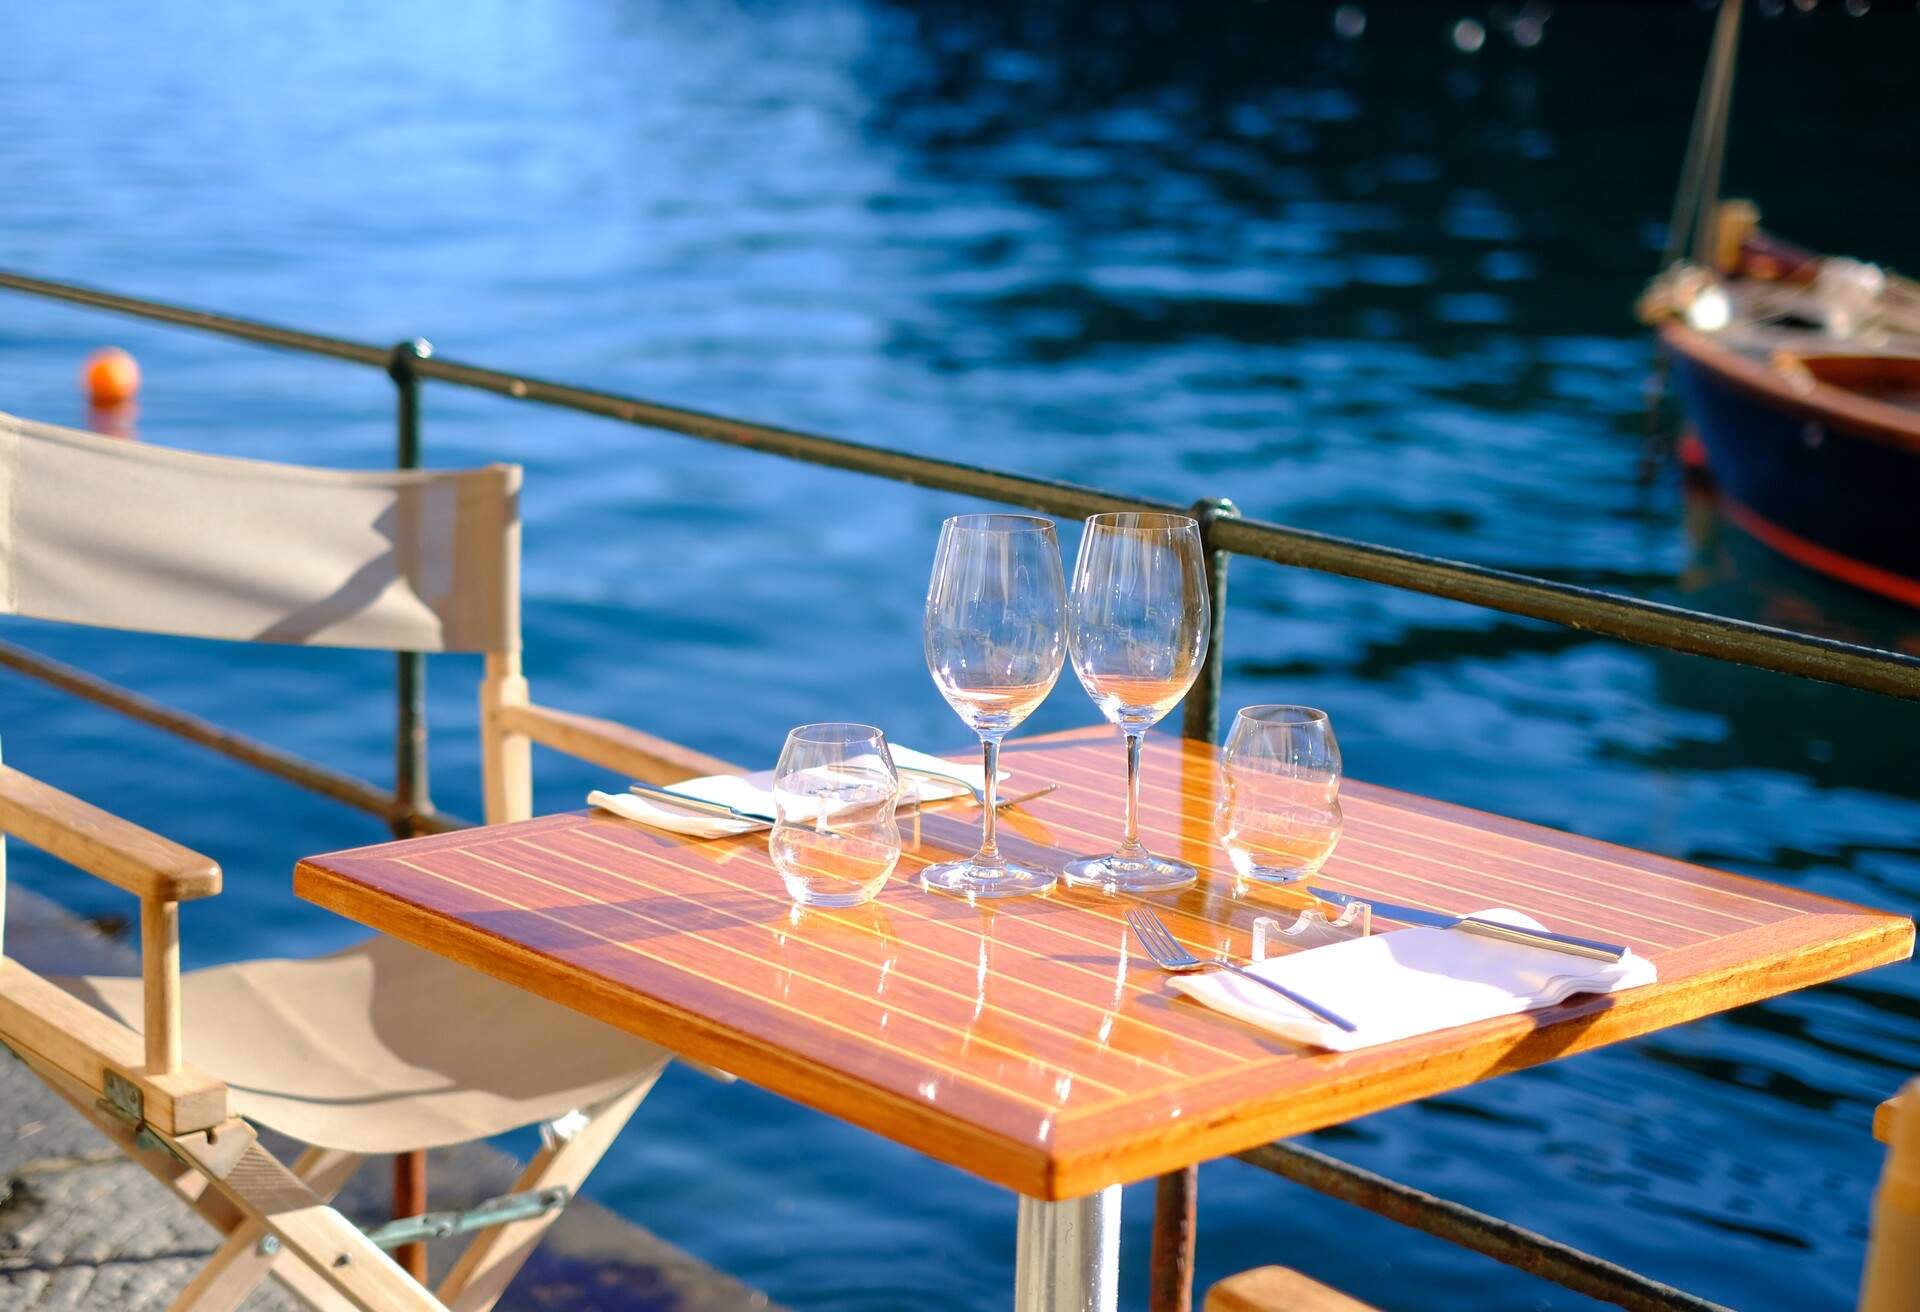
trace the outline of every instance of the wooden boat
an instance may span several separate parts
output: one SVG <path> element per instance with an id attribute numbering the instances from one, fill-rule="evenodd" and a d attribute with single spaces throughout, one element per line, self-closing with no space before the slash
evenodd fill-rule
<path id="1" fill-rule="evenodd" d="M 1742 13 L 1742 0 L 1722 0 L 1660 268 L 1637 307 L 1644 322 L 1655 326 L 1676 374 L 1682 405 L 1692 430 L 1681 450 L 1711 472 L 1728 518 L 1784 556 L 1851 585 L 1920 608 L 1920 381 L 1920 284 L 1857 260 L 1802 251 L 1763 232 L 1751 202 L 1719 200 Z"/>
<path id="2" fill-rule="evenodd" d="M 1920 608 L 1920 285 L 1853 260 L 1802 252 L 1761 232 L 1752 205 L 1735 200 L 1718 208 L 1713 264 L 1679 263 L 1655 280 L 1639 306 L 1670 358 L 1690 431 L 1681 455 L 1710 474 L 1728 518 L 1781 555 L 1847 583 Z"/>

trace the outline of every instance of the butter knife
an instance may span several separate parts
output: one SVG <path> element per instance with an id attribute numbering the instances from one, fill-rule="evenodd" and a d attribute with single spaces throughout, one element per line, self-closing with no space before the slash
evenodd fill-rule
<path id="1" fill-rule="evenodd" d="M 732 806 L 724 803 L 691 796 L 667 788 L 636 781 L 630 784 L 630 791 L 643 796 L 652 797 L 697 812 L 702 812 L 720 818 L 734 819 L 771 826 L 778 823 L 776 817 L 762 812 Z M 1003 809 L 1036 799 L 1053 791 L 1058 785 L 1050 784 L 1021 794 L 997 797 L 997 808 Z M 953 799 L 927 799 L 902 809 L 903 813 L 909 814 L 932 802 Z"/>
<path id="2" fill-rule="evenodd" d="M 1495 939 L 1554 950 L 1599 960 L 1620 961 L 1629 950 L 1621 945 L 1543 930 L 1537 930 L 1474 916 L 1459 916 L 1420 909 L 1312 886 L 1309 891 L 1318 897 L 1343 908 L 1353 903 L 1366 902 L 1379 915 L 1406 923 L 1444 929 L 1457 929 Z"/>
<path id="3" fill-rule="evenodd" d="M 669 789 L 641 782 L 632 782 L 629 789 L 633 792 L 665 801 L 671 804 L 723 818 L 730 818 L 770 825 L 776 824 L 778 820 L 774 816 L 676 792 Z"/>

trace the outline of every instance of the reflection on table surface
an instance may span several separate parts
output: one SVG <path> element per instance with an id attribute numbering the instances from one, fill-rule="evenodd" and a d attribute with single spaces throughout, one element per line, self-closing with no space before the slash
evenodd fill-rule
<path id="1" fill-rule="evenodd" d="M 1898 955 L 1908 922 L 1800 892 L 1349 782 L 1346 832 L 1320 881 L 1359 896 L 1458 912 L 1505 905 L 1558 930 L 1626 944 L 1661 966 L 1660 984 L 1342 1055 L 1307 1050 L 1177 997 L 1129 938 L 1123 914 L 1143 900 L 1198 954 L 1249 960 L 1260 917 L 1290 919 L 1314 902 L 1299 887 L 1241 882 L 1214 837 L 1219 758 L 1210 746 L 1166 738 L 1148 747 L 1141 793 L 1144 839 L 1201 871 L 1194 887 L 1135 900 L 1063 886 L 1044 896 L 975 903 L 918 887 L 916 870 L 974 847 L 978 812 L 962 801 L 903 818 L 901 863 L 872 903 L 844 909 L 795 907 L 785 896 L 762 834 L 699 841 L 597 813 L 576 813 L 316 858 L 302 864 L 299 886 L 312 899 L 405 937 L 423 913 L 476 964 L 511 944 L 515 981 L 1010 1186 L 1040 1195 L 1148 1173 L 1189 1151 L 1193 1160 L 1618 1038 Z M 1097 728 L 1014 743 L 1006 754 L 1011 789 L 1056 783 L 1007 833 L 1008 854 L 1044 865 L 1102 847 L 1123 819 L 1113 731 Z"/>

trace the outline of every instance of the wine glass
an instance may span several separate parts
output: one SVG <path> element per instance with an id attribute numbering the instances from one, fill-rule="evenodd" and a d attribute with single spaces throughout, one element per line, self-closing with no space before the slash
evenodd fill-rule
<path id="1" fill-rule="evenodd" d="M 952 517 L 943 524 L 930 580 L 924 620 L 924 650 L 931 676 L 946 701 L 983 742 L 985 795 L 980 849 L 971 859 L 928 866 L 921 874 L 924 888 L 978 898 L 1045 892 L 1057 882 L 1055 872 L 1012 863 L 997 846 L 997 783 L 999 742 L 1043 701 L 1054 686 L 1064 662 L 1065 583 L 1056 534 L 1050 520 L 1023 515 L 985 514 Z"/>
<path id="2" fill-rule="evenodd" d="M 1317 875 L 1336 846 L 1344 824 L 1338 797 L 1342 769 L 1341 754 L 1325 711 L 1290 705 L 1255 705 L 1239 711 L 1223 754 L 1224 791 L 1216 812 L 1216 827 L 1234 870 L 1243 879 L 1272 883 L 1291 883 Z"/>
<path id="3" fill-rule="evenodd" d="M 797 727 L 789 733 L 775 769 L 772 788 L 777 821 L 769 835 L 769 853 L 791 896 L 798 904 L 832 907 L 854 906 L 872 899 L 894 869 L 902 847 L 894 812 L 901 784 L 883 733 L 870 725 L 823 723 Z"/>
<path id="4" fill-rule="evenodd" d="M 1201 669 L 1209 638 L 1210 608 L 1198 523 L 1181 515 L 1129 512 L 1089 517 L 1076 562 L 1070 599 L 1068 634 L 1073 666 L 1085 690 L 1107 718 L 1121 728 L 1126 738 L 1128 779 L 1125 836 L 1119 848 L 1109 855 L 1077 859 L 1064 868 L 1069 884 L 1096 886 L 1108 892 L 1140 893 L 1186 887 L 1197 878 L 1191 864 L 1151 855 L 1138 837 L 1138 787 L 1142 736 L 1185 695 Z"/>

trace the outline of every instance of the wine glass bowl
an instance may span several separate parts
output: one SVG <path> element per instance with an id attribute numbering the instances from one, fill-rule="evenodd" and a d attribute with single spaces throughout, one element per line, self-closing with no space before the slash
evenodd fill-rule
<path id="1" fill-rule="evenodd" d="M 825 722 L 791 730 L 775 769 L 772 788 L 777 822 L 769 833 L 769 855 L 794 901 L 802 905 L 842 907 L 865 903 L 875 896 L 896 867 L 902 844 L 895 813 L 901 784 L 883 733 L 873 726 Z"/>
<path id="2" fill-rule="evenodd" d="M 1002 738 L 1026 719 L 1052 690 L 1065 661 L 1065 582 L 1056 533 L 1049 519 L 1023 515 L 988 514 L 953 517 L 943 524 L 929 584 L 923 632 L 925 658 L 934 683 L 953 710 L 981 739 L 985 765 L 982 842 L 973 858 L 928 866 L 921 875 L 925 888 L 977 898 L 1044 892 L 1057 881 L 1054 872 L 1009 862 L 998 850 L 996 801 L 998 748 Z"/>
<path id="3" fill-rule="evenodd" d="M 1197 876 L 1191 864 L 1151 855 L 1138 838 L 1138 784 L 1142 735 L 1186 695 L 1203 666 L 1210 632 L 1209 590 L 1197 521 L 1184 515 L 1127 512 L 1089 517 L 1076 562 L 1068 607 L 1068 642 L 1075 674 L 1102 714 L 1122 730 L 1127 742 L 1128 774 L 1126 834 L 1118 850 L 1108 855 L 1078 859 L 1065 867 L 1067 882 L 1115 892 L 1149 892 L 1187 887 Z"/>
<path id="4" fill-rule="evenodd" d="M 1223 789 L 1216 813 L 1216 830 L 1236 874 L 1242 879 L 1281 885 L 1316 876 L 1334 850 L 1344 825 L 1338 796 L 1342 770 L 1341 754 L 1326 713 L 1313 708 L 1278 704 L 1246 707 L 1238 713 L 1223 753 Z"/>

